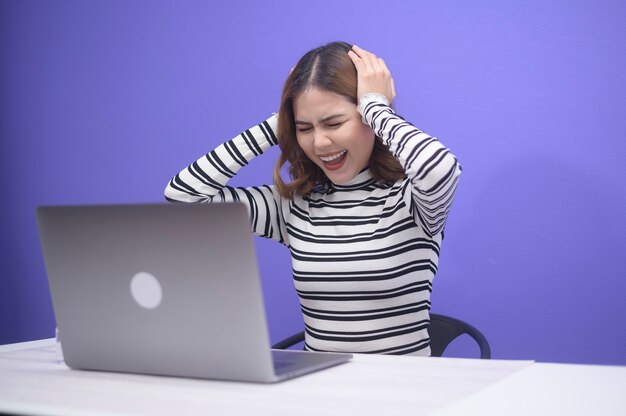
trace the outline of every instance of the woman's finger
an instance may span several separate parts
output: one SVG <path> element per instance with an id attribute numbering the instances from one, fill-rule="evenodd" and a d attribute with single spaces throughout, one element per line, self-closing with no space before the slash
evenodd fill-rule
<path id="1" fill-rule="evenodd" d="M 362 71 L 364 68 L 362 59 L 353 51 L 351 50 L 347 52 L 349 56 L 353 62 L 358 72 Z"/>
<path id="2" fill-rule="evenodd" d="M 362 59 L 365 59 L 370 60 L 371 57 L 375 57 L 375 55 L 370 52 L 366 51 L 368 50 L 363 49 L 356 45 L 355 46 L 354 44 L 353 49 Z"/>
<path id="3" fill-rule="evenodd" d="M 372 57 L 374 55 L 361 48 L 354 44 L 353 48 L 354 52 L 356 52 L 360 59 L 362 60 L 363 64 L 363 68 L 369 71 L 374 69 L 375 68 Z"/>
<path id="4" fill-rule="evenodd" d="M 382 69 L 387 72 L 390 72 L 385 62 L 382 58 L 378 58 L 378 62 Z"/>

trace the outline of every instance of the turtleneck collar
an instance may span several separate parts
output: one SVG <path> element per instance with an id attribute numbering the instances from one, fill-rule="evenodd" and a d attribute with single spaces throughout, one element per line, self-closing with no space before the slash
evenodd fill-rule
<path id="1" fill-rule="evenodd" d="M 357 189 L 367 185 L 371 184 L 373 180 L 370 170 L 366 167 L 353 178 L 349 181 L 343 184 L 337 184 L 331 183 L 331 186 L 336 189 L 340 190 Z"/>

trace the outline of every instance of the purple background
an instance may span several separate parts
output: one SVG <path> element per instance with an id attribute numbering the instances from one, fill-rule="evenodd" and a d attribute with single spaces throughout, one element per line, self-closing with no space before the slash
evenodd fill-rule
<path id="1" fill-rule="evenodd" d="M 290 67 L 309 49 L 336 39 L 355 43 L 384 57 L 396 81 L 398 113 L 451 147 L 465 170 L 448 226 L 433 296 L 433 310 L 465 319 L 480 328 L 490 340 L 494 357 L 563 362 L 626 364 L 626 185 L 623 173 L 626 160 L 626 3 L 618 1 L 472 2 L 445 1 L 185 2 L 163 1 L 0 1 L 0 145 L 2 202 L 0 244 L 0 344 L 52 337 L 55 325 L 34 219 L 35 206 L 45 204 L 159 202 L 168 178 L 211 148 L 266 118 L 278 108 L 280 91 Z M 301 317 L 291 281 L 289 252 L 273 242 L 257 239 L 272 337 L 275 341 L 301 328 Z M 232 183 L 239 185 L 270 183 L 276 150 L 251 163 Z M 461 340 L 457 351 L 471 353 Z"/>

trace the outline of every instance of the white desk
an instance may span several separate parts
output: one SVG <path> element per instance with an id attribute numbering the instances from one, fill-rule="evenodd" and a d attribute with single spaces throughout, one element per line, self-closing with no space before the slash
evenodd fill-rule
<path id="1" fill-rule="evenodd" d="M 169 415 L 173 414 L 250 415 L 371 415 L 434 414 L 442 416 L 453 415 L 581 414 L 626 415 L 626 367 L 615 367 L 545 364 L 517 361 L 455 359 L 356 355 L 350 363 L 281 383 L 268 385 L 69 370 L 63 363 L 56 345 L 10 351 L 0 347 L 0 412 L 55 415 Z"/>

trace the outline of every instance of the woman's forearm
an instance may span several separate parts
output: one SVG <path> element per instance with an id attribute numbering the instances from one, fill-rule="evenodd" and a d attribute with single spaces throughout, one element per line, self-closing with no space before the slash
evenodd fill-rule
<path id="1" fill-rule="evenodd" d="M 230 178 L 234 176 L 239 169 L 277 143 L 276 133 L 275 135 L 277 120 L 275 115 L 265 121 L 247 130 L 230 140 L 220 145 L 188 166 L 172 178 L 165 188 L 164 195 L 168 201 L 187 202 L 208 202 L 224 188 Z"/>

